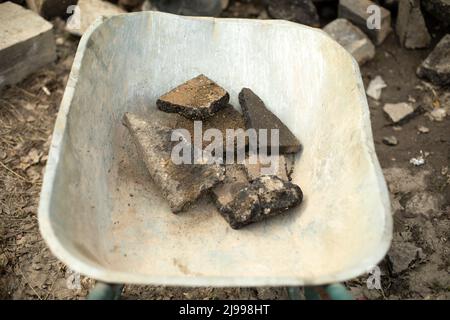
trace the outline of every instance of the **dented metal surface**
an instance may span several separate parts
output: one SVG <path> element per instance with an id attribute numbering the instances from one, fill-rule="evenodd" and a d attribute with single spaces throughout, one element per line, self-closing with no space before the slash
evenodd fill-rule
<path id="1" fill-rule="evenodd" d="M 81 273 L 105 282 L 202 286 L 256 286 L 322 284 L 350 279 L 367 271 L 382 259 L 390 245 L 392 226 L 389 199 L 384 179 L 374 151 L 368 108 L 357 64 L 345 50 L 319 30 L 288 22 L 180 17 L 156 12 L 144 12 L 118 16 L 94 24 L 81 41 L 56 123 L 40 201 L 39 218 L 41 233 L 54 254 L 71 268 Z M 238 93 L 244 86 L 254 89 L 272 112 L 280 118 L 303 144 L 303 150 L 295 164 L 292 181 L 301 186 L 305 196 L 302 205 L 289 214 L 240 230 L 232 230 L 206 198 L 184 213 L 173 215 L 158 189 L 149 182 L 150 178 L 120 120 L 126 111 L 152 116 L 159 95 L 202 72 L 223 86 L 230 94 L 230 102 L 238 107 Z"/>

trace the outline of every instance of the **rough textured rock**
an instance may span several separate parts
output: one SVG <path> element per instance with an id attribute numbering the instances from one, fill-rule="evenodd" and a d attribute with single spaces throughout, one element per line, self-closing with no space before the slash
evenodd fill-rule
<path id="1" fill-rule="evenodd" d="M 218 209 L 222 215 L 227 221 L 233 229 L 238 229 L 255 222 L 261 221 L 280 214 L 285 211 L 300 204 L 303 198 L 301 188 L 290 182 L 286 182 L 275 176 L 263 176 L 253 181 L 249 186 L 238 192 L 232 201 L 225 206 Z"/>
<path id="2" fill-rule="evenodd" d="M 423 8 L 437 19 L 445 26 L 450 26 L 450 0 L 422 0 L 422 4 Z"/>
<path id="3" fill-rule="evenodd" d="M 425 60 L 417 70 L 417 74 L 419 77 L 427 79 L 433 83 L 442 86 L 450 84 L 450 34 L 448 34 L 443 37 L 435 48 Z"/>
<path id="4" fill-rule="evenodd" d="M 375 54 L 375 47 L 368 37 L 358 28 L 345 19 L 336 19 L 324 27 L 323 30 L 328 33 L 331 37 L 344 47 L 355 59 L 361 66 L 368 61 L 374 58 Z"/>
<path id="5" fill-rule="evenodd" d="M 279 153 L 296 153 L 300 151 L 301 147 L 300 143 L 290 130 L 282 123 L 280 119 L 267 109 L 263 102 L 254 92 L 247 88 L 241 90 L 239 96 L 239 100 L 244 116 L 247 129 L 248 128 L 253 128 L 257 130 L 261 129 L 265 129 L 269 130 L 267 136 L 267 147 L 270 151 L 271 141 L 270 130 L 275 129 L 279 130 Z"/>
<path id="6" fill-rule="evenodd" d="M 35 13 L 11 2 L 0 3 L 0 91 L 5 85 L 17 83 L 33 72 L 56 59 L 56 48 L 51 24 Z"/>
<path id="7" fill-rule="evenodd" d="M 286 158 L 282 155 L 273 156 L 269 156 L 263 164 L 260 160 L 256 155 L 250 155 L 246 161 L 244 166 L 249 180 L 252 181 L 258 178 L 262 175 L 275 175 L 283 180 L 288 181 L 288 171 Z M 266 163 L 270 161 L 273 162 Z"/>
<path id="8" fill-rule="evenodd" d="M 249 184 L 243 165 L 235 164 L 226 165 L 226 170 L 225 177 L 222 183 L 218 184 L 212 191 L 213 198 L 216 205 L 219 210 L 223 207 L 232 202 L 235 195 L 241 190 L 248 186 Z"/>
<path id="9" fill-rule="evenodd" d="M 383 108 L 384 112 L 388 115 L 390 119 L 393 123 L 397 123 L 405 119 L 414 113 L 414 109 L 412 105 L 408 103 L 395 103 L 397 104 L 386 103 Z"/>
<path id="10" fill-rule="evenodd" d="M 25 0 L 29 8 L 42 16 L 47 19 L 50 19 L 56 17 L 64 17 L 72 13 L 69 7 L 77 4 L 78 0 Z"/>
<path id="11" fill-rule="evenodd" d="M 401 237 L 396 234 L 393 241 L 392 245 L 387 255 L 390 262 L 392 266 L 392 270 L 394 274 L 398 274 L 405 270 L 416 260 L 423 256 L 423 250 L 410 242 L 407 242 L 397 238 Z"/>
<path id="12" fill-rule="evenodd" d="M 348 19 L 366 33 L 372 40 L 377 45 L 381 44 L 389 34 L 391 31 L 391 16 L 389 11 L 382 7 L 377 5 L 373 2 L 368 0 L 340 0 L 339 4 L 338 17 Z M 368 26 L 367 21 L 371 18 L 372 14 L 368 9 L 369 7 L 375 5 L 380 9 L 381 21 L 380 28 L 373 28 L 369 29 Z"/>
<path id="13" fill-rule="evenodd" d="M 399 9 L 396 24 L 396 32 L 399 38 L 401 45 L 409 49 L 425 48 L 429 46 L 431 41 L 431 37 L 426 26 L 425 21 L 420 8 L 420 0 L 400 0 L 399 5 Z"/>
<path id="14" fill-rule="evenodd" d="M 311 26 L 318 27 L 320 26 L 319 17 L 316 8 L 311 0 L 268 0 L 268 13 L 272 18 L 276 19 L 280 19 L 292 21 Z"/>
<path id="15" fill-rule="evenodd" d="M 211 116 L 219 110 L 225 107 L 229 101 L 229 94 L 221 87 L 204 75 L 199 75 L 175 88 L 162 96 L 157 101 L 157 105 L 160 110 L 171 113 L 178 113 L 190 119 L 197 120 L 205 119 Z"/>
<path id="16" fill-rule="evenodd" d="M 237 144 L 237 140 L 234 134 L 227 133 L 227 129 L 231 129 L 236 130 L 240 129 L 245 130 L 245 122 L 242 114 L 238 111 L 231 105 L 227 105 L 227 106 L 217 112 L 210 117 L 202 121 L 202 133 L 204 134 L 206 130 L 214 128 L 219 130 L 222 134 L 223 138 L 223 142 L 224 152 L 228 150 L 226 142 L 232 139 L 234 140 L 233 148 L 236 148 Z M 194 121 L 193 121 L 182 116 L 179 116 L 176 124 L 176 128 L 182 128 L 186 129 L 190 132 L 192 140 L 194 136 Z M 210 141 L 203 141 L 203 148 L 210 144 Z M 245 144 L 246 146 L 248 143 L 248 139 L 246 139 Z"/>
<path id="17" fill-rule="evenodd" d="M 381 76 L 376 76 L 369 84 L 369 85 L 366 91 L 366 94 L 370 97 L 376 100 L 379 100 L 381 96 L 382 90 L 387 87 L 387 84 L 386 84 Z"/>
<path id="18" fill-rule="evenodd" d="M 96 0 L 78 0 L 77 8 L 73 11 L 71 15 L 68 19 L 66 26 L 66 30 L 71 33 L 75 35 L 81 36 L 96 19 L 101 16 L 109 17 L 127 12 L 116 5 L 115 5 L 106 1 Z"/>
<path id="19" fill-rule="evenodd" d="M 123 118 L 123 123 L 128 129 L 133 138 L 140 156 L 145 163 L 148 170 L 155 184 L 161 189 L 163 197 L 168 200 L 171 209 L 175 214 L 184 210 L 204 193 L 224 179 L 225 171 L 224 166 L 216 164 L 175 164 L 171 158 L 172 148 L 179 142 L 172 142 L 171 137 L 173 129 L 167 124 L 163 118 L 158 118 L 155 114 L 151 117 L 145 118 L 132 114 L 126 113 Z"/>

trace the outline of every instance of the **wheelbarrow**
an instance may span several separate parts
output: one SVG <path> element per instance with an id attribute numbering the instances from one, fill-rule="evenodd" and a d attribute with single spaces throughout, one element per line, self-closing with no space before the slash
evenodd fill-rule
<path id="1" fill-rule="evenodd" d="M 391 241 L 392 222 L 388 192 L 374 149 L 368 107 L 358 65 L 348 52 L 320 30 L 285 21 L 205 18 L 179 16 L 156 12 L 140 12 L 97 20 L 81 39 L 56 122 L 39 204 L 39 222 L 42 235 L 53 254 L 75 271 L 105 283 L 180 286 L 248 287 L 253 286 L 314 286 L 342 282 L 368 272 L 385 256 Z M 297 156 L 293 179 L 304 191 L 304 203 L 288 214 L 239 230 L 232 230 L 209 201 L 204 199 L 182 214 L 174 215 L 152 182 L 121 119 L 125 111 L 152 116 L 157 98 L 174 86 L 202 73 L 221 84 L 230 94 L 230 102 L 239 109 L 238 92 L 244 87 L 252 88 L 266 104 L 291 130 L 303 144 L 303 152 Z"/>

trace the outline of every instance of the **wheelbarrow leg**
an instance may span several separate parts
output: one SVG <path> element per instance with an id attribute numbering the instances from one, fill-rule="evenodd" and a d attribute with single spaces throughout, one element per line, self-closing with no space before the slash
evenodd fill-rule
<path id="1" fill-rule="evenodd" d="M 124 286 L 123 284 L 110 284 L 99 282 L 97 282 L 95 286 L 89 293 L 87 297 L 88 300 L 119 300 Z"/>
<path id="2" fill-rule="evenodd" d="M 353 300 L 353 298 L 349 292 L 344 285 L 340 284 L 332 284 L 330 285 L 314 287 L 305 287 L 305 296 L 306 300 Z"/>
<path id="3" fill-rule="evenodd" d="M 333 285 L 311 287 L 313 286 L 305 287 L 304 289 L 305 299 L 308 300 L 353 300 L 353 298 L 346 288 L 341 284 L 331 284 Z M 299 300 L 301 299 L 299 287 L 289 287 L 288 290 L 289 300 Z"/>

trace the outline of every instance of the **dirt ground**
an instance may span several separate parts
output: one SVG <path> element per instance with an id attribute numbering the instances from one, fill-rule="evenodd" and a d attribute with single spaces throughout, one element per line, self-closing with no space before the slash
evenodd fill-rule
<path id="1" fill-rule="evenodd" d="M 394 215 L 394 239 L 388 256 L 380 263 L 382 290 L 369 290 L 366 284 L 369 274 L 345 283 L 356 299 L 450 299 L 450 258 L 448 241 L 450 236 L 450 116 L 442 121 L 433 121 L 429 116 L 429 111 L 440 106 L 445 107 L 450 115 L 450 90 L 434 87 L 418 79 L 415 75 L 415 69 L 431 50 L 418 50 L 410 51 L 399 48 L 396 36 L 392 34 L 377 50 L 376 58 L 361 68 L 366 87 L 372 78 L 380 74 L 388 85 L 383 91 L 380 101 L 369 99 L 370 110 L 376 150 L 390 189 Z M 92 279 L 81 277 L 81 288 L 70 289 L 71 274 L 67 267 L 51 255 L 39 233 L 37 222 L 37 206 L 52 130 L 79 39 L 63 33 L 61 20 L 55 20 L 58 60 L 52 65 L 32 75 L 19 84 L 4 90 L 0 96 L 0 299 L 83 299 L 94 284 Z M 173 288 L 142 286 L 126 286 L 123 293 L 123 299 L 288 299 L 286 288 Z M 413 103 L 417 109 L 414 116 L 400 126 L 392 126 L 382 111 L 384 103 L 408 102 Z M 261 17 L 261 10 L 252 8 L 243 10 L 230 8 L 224 15 L 231 16 Z M 426 159 L 423 166 L 415 167 L 408 161 L 422 153 Z M 389 146 L 382 143 L 383 137 L 393 135 L 398 139 L 398 146 Z M 418 126 L 424 126 L 429 129 L 429 133 L 419 133 Z"/>

